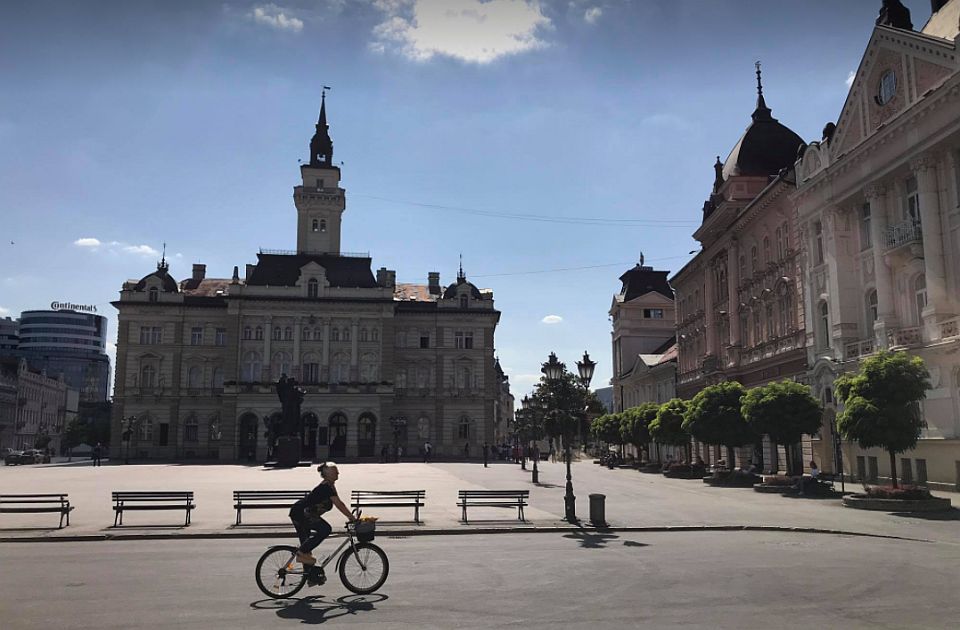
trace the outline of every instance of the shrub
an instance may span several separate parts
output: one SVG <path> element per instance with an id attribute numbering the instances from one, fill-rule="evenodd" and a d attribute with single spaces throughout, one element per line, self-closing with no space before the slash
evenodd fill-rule
<path id="1" fill-rule="evenodd" d="M 928 489 L 916 486 L 903 486 L 898 488 L 883 486 L 864 486 L 865 494 L 871 498 L 903 500 L 921 500 L 933 498 Z"/>

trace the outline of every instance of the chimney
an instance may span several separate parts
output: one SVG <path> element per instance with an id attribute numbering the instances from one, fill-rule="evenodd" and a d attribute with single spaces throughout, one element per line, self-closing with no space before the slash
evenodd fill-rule
<path id="1" fill-rule="evenodd" d="M 196 282 L 202 281 L 205 277 L 206 264 L 193 264 L 192 269 L 192 280 Z"/>
<path id="2" fill-rule="evenodd" d="M 396 271 L 389 270 L 385 267 L 381 267 L 377 271 L 376 277 L 377 283 L 380 287 L 390 288 L 395 286 Z"/>
<path id="3" fill-rule="evenodd" d="M 246 264 L 245 279 L 245 280 L 249 281 L 256 267 L 256 265 L 252 264 Z"/>
<path id="4" fill-rule="evenodd" d="M 231 284 L 239 284 L 239 279 L 238 266 L 234 266 L 233 271 L 232 279 L 231 280 Z"/>
<path id="5" fill-rule="evenodd" d="M 432 295 L 440 295 L 441 291 L 440 284 L 440 276 L 439 272 L 428 272 L 428 283 L 429 293 Z"/>

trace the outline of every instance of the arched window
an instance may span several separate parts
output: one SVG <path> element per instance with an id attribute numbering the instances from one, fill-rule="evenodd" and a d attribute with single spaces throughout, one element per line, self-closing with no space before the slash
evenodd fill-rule
<path id="1" fill-rule="evenodd" d="M 764 263 L 768 263 L 772 260 L 771 256 L 770 239 L 766 235 L 763 239 L 763 249 Z"/>
<path id="2" fill-rule="evenodd" d="M 318 327 L 314 329 L 314 340 L 315 340 L 319 341 L 323 339 L 322 332 L 322 328 Z"/>
<path id="3" fill-rule="evenodd" d="M 286 327 L 284 330 L 284 337 L 283 335 L 284 340 L 292 340 L 293 338 L 293 329 L 290 327 Z"/>
<path id="4" fill-rule="evenodd" d="M 758 345 L 762 339 L 762 317 L 759 305 L 753 310 L 753 317 L 754 325 L 752 345 Z"/>
<path id="5" fill-rule="evenodd" d="M 242 371 L 241 380 L 245 382 L 259 382 L 261 379 L 261 362 L 260 355 L 255 352 L 248 352 L 244 357 L 242 365 Z"/>
<path id="6" fill-rule="evenodd" d="M 327 226 L 326 221 L 325 219 L 321 219 L 320 224 L 320 231 L 322 232 L 326 232 L 327 230 Z"/>
<path id="7" fill-rule="evenodd" d="M 361 328 L 360 330 L 359 339 L 362 343 L 368 341 L 368 332 L 367 328 Z"/>
<path id="8" fill-rule="evenodd" d="M 311 331 L 312 330 L 307 327 L 306 327 L 302 329 L 302 340 L 310 340 L 311 336 Z"/>
<path id="9" fill-rule="evenodd" d="M 199 440 L 199 422 L 195 415 L 191 415 L 185 420 L 184 427 L 184 443 L 197 443 Z"/>
<path id="10" fill-rule="evenodd" d="M 282 329 L 279 327 L 274 327 L 273 330 L 273 334 L 272 339 L 275 340 L 281 340 L 282 334 Z"/>
<path id="11" fill-rule="evenodd" d="M 779 292 L 778 300 L 780 315 L 780 334 L 783 335 L 787 334 L 793 330 L 793 322 L 792 303 L 790 287 L 785 284 L 780 287 Z"/>
<path id="12" fill-rule="evenodd" d="M 341 353 L 337 353 L 332 357 L 331 368 L 332 372 L 331 376 L 331 380 L 336 383 L 339 382 L 349 382 L 349 357 Z"/>
<path id="13" fill-rule="evenodd" d="M 418 438 L 420 441 L 429 439 L 429 419 L 425 416 L 420 416 L 417 422 L 417 432 Z"/>
<path id="14" fill-rule="evenodd" d="M 790 247 L 788 224 L 786 221 L 782 225 L 783 244 L 785 253 Z"/>
<path id="15" fill-rule="evenodd" d="M 928 305 L 928 300 L 925 274 L 921 273 L 915 279 L 913 284 L 916 310 L 915 319 L 917 325 L 922 325 L 922 316 L 924 308 Z"/>
<path id="16" fill-rule="evenodd" d="M 774 320 L 774 309 L 772 304 L 767 304 L 765 308 L 766 324 L 766 339 L 769 340 L 777 336 Z"/>
<path id="17" fill-rule="evenodd" d="M 378 341 L 379 339 L 379 332 L 378 330 L 375 326 L 371 331 L 371 337 L 372 341 Z"/>
<path id="18" fill-rule="evenodd" d="M 148 300 L 151 302 L 158 302 L 159 290 L 157 287 L 151 287 L 148 292 Z"/>
<path id="19" fill-rule="evenodd" d="M 317 298 L 319 293 L 319 286 L 317 278 L 312 278 L 308 280 L 307 290 L 307 294 L 309 298 Z"/>
<path id="20" fill-rule="evenodd" d="M 829 330 L 829 308 L 826 301 L 821 301 L 818 308 L 819 322 L 818 322 L 820 341 L 820 348 L 828 348 L 830 344 Z"/>
<path id="21" fill-rule="evenodd" d="M 319 231 L 319 222 L 317 219 L 313 219 L 312 222 L 312 231 L 315 232 Z"/>
<path id="22" fill-rule="evenodd" d="M 272 373 L 276 375 L 280 375 L 285 374 L 289 376 L 291 373 L 291 366 L 292 360 L 290 354 L 285 352 L 278 352 L 274 354 L 271 365 Z"/>
<path id="23" fill-rule="evenodd" d="M 873 326 L 878 318 L 878 298 L 876 290 L 871 290 L 866 297 L 867 333 L 872 335 Z"/>
<path id="24" fill-rule="evenodd" d="M 258 340 L 263 340 L 263 329 L 260 325 L 255 328 L 255 339 Z"/>
<path id="25" fill-rule="evenodd" d="M 739 275 L 741 280 L 742 281 L 746 274 L 746 263 L 745 256 L 741 255 L 738 262 Z"/>
<path id="26" fill-rule="evenodd" d="M 141 371 L 141 387 L 148 388 L 152 388 L 156 386 L 156 370 L 153 365 L 144 365 Z"/>
<path id="27" fill-rule="evenodd" d="M 198 366 L 191 366 L 188 371 L 188 387 L 194 389 L 202 387 L 202 368 Z"/>
<path id="28" fill-rule="evenodd" d="M 471 422 L 469 416 L 464 415 L 460 417 L 458 427 L 458 439 L 469 440 L 471 435 Z"/>
<path id="29" fill-rule="evenodd" d="M 334 341 L 339 341 L 339 329 L 335 327 L 331 327 L 331 340 Z"/>
<path id="30" fill-rule="evenodd" d="M 753 245 L 751 249 L 751 272 L 755 274 L 759 269 L 758 251 L 757 246 Z"/>
<path id="31" fill-rule="evenodd" d="M 345 327 L 342 332 L 342 337 L 343 341 L 350 341 L 350 329 L 349 327 Z"/>
<path id="32" fill-rule="evenodd" d="M 373 353 L 364 353 L 360 359 L 360 378 L 361 382 L 373 383 L 377 381 L 379 377 L 379 368 L 377 355 Z"/>
<path id="33" fill-rule="evenodd" d="M 223 369 L 220 367 L 215 367 L 213 371 L 213 387 L 216 389 L 222 389 L 224 385 L 224 380 Z"/>
<path id="34" fill-rule="evenodd" d="M 819 265 L 824 262 L 824 255 L 823 232 L 822 222 L 818 221 L 814 222 L 815 254 L 815 264 Z"/>
<path id="35" fill-rule="evenodd" d="M 138 432 L 138 440 L 146 442 L 152 442 L 153 438 L 153 422 L 151 416 L 143 416 L 139 419 Z"/>
<path id="36" fill-rule="evenodd" d="M 781 227 L 777 227 L 775 231 L 777 260 L 783 260 L 784 256 L 783 231 Z"/>
<path id="37" fill-rule="evenodd" d="M 460 389 L 466 389 L 472 387 L 472 369 L 468 366 L 460 366 L 457 370 L 457 387 Z"/>
<path id="38" fill-rule="evenodd" d="M 250 340 L 252 337 L 252 330 L 250 326 L 246 326 L 243 330 L 243 339 L 246 340 Z"/>

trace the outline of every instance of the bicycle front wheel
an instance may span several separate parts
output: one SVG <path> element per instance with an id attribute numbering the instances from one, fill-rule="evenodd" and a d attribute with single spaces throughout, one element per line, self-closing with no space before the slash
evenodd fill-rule
<path id="1" fill-rule="evenodd" d="M 290 546 L 276 546 L 270 548 L 262 555 L 257 564 L 255 574 L 256 582 L 261 591 L 269 597 L 278 599 L 291 597 L 303 588 L 306 582 L 306 575 L 302 566 L 295 562 L 296 547 Z"/>
<path id="2" fill-rule="evenodd" d="M 353 548 L 345 551 L 339 564 L 339 574 L 342 582 L 347 589 L 357 594 L 369 594 L 380 588 L 386 580 L 389 570 L 388 558 L 382 549 L 371 543 L 357 543 Z"/>

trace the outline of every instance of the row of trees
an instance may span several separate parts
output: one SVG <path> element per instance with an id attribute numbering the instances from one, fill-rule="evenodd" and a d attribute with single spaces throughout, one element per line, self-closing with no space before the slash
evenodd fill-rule
<path id="1" fill-rule="evenodd" d="M 759 443 L 765 434 L 774 445 L 790 446 L 800 441 L 803 435 L 817 434 L 821 426 L 822 410 L 808 386 L 791 381 L 773 382 L 747 390 L 738 382 L 728 381 L 704 388 L 688 401 L 676 398 L 662 404 L 646 403 L 619 413 L 602 415 L 594 420 L 590 430 L 598 440 L 612 444 L 633 444 L 642 454 L 650 444 L 684 446 L 689 460 L 691 437 L 702 443 L 727 447 L 730 465 L 734 462 L 733 448 Z M 844 407 L 837 419 L 837 430 L 844 439 L 857 442 L 862 448 L 879 447 L 889 451 L 893 485 L 897 486 L 895 455 L 914 447 L 924 426 L 918 404 L 929 387 L 929 376 L 921 358 L 883 351 L 863 361 L 858 372 L 843 375 L 835 381 L 836 398 Z M 787 473 L 794 474 L 802 469 L 802 463 L 791 458 L 791 449 L 787 448 Z M 773 461 L 771 470 L 778 471 L 778 461 Z"/>

